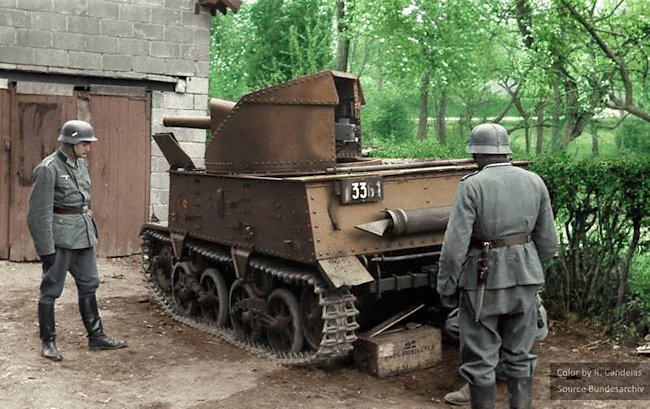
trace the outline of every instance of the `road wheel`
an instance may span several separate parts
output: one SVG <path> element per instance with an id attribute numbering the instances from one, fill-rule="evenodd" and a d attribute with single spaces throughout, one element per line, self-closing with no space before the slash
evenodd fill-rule
<path id="1" fill-rule="evenodd" d="M 303 333 L 299 305 L 294 295 L 288 289 L 276 289 L 270 295 L 267 302 L 267 312 L 271 319 L 267 332 L 269 344 L 276 352 L 295 353 L 301 351 L 303 344 Z"/>

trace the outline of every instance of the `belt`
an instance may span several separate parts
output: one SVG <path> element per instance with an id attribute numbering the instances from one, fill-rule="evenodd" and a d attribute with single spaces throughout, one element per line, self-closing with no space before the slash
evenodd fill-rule
<path id="1" fill-rule="evenodd" d="M 495 248 L 511 246 L 515 245 L 524 244 L 531 242 L 531 235 L 528 233 L 523 233 L 521 234 L 517 234 L 495 239 L 485 240 L 474 238 L 471 240 L 470 245 L 476 248 L 482 248 L 485 242 L 489 242 L 491 248 Z"/>
<path id="2" fill-rule="evenodd" d="M 87 209 L 85 206 L 81 207 L 67 207 L 69 206 L 62 207 L 54 206 L 53 211 L 54 213 L 59 214 L 69 215 L 70 214 L 81 214 L 86 213 Z"/>

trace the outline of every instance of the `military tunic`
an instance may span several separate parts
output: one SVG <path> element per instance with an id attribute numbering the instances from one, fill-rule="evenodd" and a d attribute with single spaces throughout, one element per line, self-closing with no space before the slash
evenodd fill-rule
<path id="1" fill-rule="evenodd" d="M 538 358 L 530 352 L 537 332 L 536 291 L 544 282 L 543 262 L 551 258 L 557 250 L 558 242 L 548 191 L 540 176 L 507 162 L 489 165 L 460 181 L 444 239 L 436 290 L 442 296 L 453 296 L 460 291 L 459 318 L 462 364 L 459 372 L 473 385 L 487 385 L 495 382 L 494 369 L 501 357 L 507 377 L 520 378 L 532 376 Z M 492 240 L 519 234 L 530 234 L 531 242 L 490 249 L 489 269 L 479 323 L 474 320 L 478 262 L 482 250 L 470 247 L 471 238 Z"/>
<path id="2" fill-rule="evenodd" d="M 89 209 L 91 198 L 91 181 L 85 159 L 79 158 L 75 161 L 66 156 L 63 151 L 59 149 L 41 161 L 35 168 L 33 174 L 33 186 L 29 201 L 27 220 L 37 253 L 42 256 L 56 253 L 56 262 L 43 275 L 41 286 L 41 302 L 52 302 L 59 297 L 63 289 L 66 274 L 69 270 L 75 279 L 80 294 L 94 294 L 99 283 L 94 248 L 98 238 L 98 231 Z M 75 208 L 81 210 L 75 214 L 63 214 L 56 212 L 56 208 Z"/>

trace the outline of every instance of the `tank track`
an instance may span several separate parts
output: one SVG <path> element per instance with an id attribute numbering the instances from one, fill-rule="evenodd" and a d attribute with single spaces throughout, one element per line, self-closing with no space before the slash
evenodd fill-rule
<path id="1" fill-rule="evenodd" d="M 346 289 L 330 290 L 325 282 L 314 273 L 294 268 L 275 260 L 252 257 L 248 267 L 290 284 L 308 285 L 312 286 L 322 308 L 323 329 L 321 341 L 318 350 L 295 353 L 279 353 L 260 343 L 238 339 L 232 329 L 227 327 L 220 327 L 196 317 L 189 317 L 180 314 L 171 298 L 162 292 L 153 279 L 153 266 L 151 262 L 153 257 L 154 241 L 171 244 L 168 232 L 147 227 L 141 232 L 143 273 L 151 297 L 162 310 L 174 320 L 216 337 L 249 352 L 254 355 L 273 360 L 285 366 L 310 366 L 331 361 L 346 356 L 353 348 L 352 343 L 357 339 L 355 331 L 360 327 L 355 318 L 360 314 L 354 305 L 355 297 Z M 190 250 L 199 254 L 218 264 L 231 264 L 230 254 L 212 249 L 203 242 L 190 241 L 185 244 Z"/>

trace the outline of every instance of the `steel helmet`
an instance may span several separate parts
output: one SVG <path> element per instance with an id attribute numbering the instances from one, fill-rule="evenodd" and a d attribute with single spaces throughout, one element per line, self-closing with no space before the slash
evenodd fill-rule
<path id="1" fill-rule="evenodd" d="M 65 123 L 57 140 L 65 143 L 74 145 L 80 142 L 92 142 L 97 141 L 93 128 L 89 123 L 79 120 L 70 120 Z"/>
<path id="2" fill-rule="evenodd" d="M 507 130 L 502 125 L 490 123 L 485 123 L 474 127 L 471 132 L 468 152 L 474 154 L 510 154 L 511 152 Z"/>

